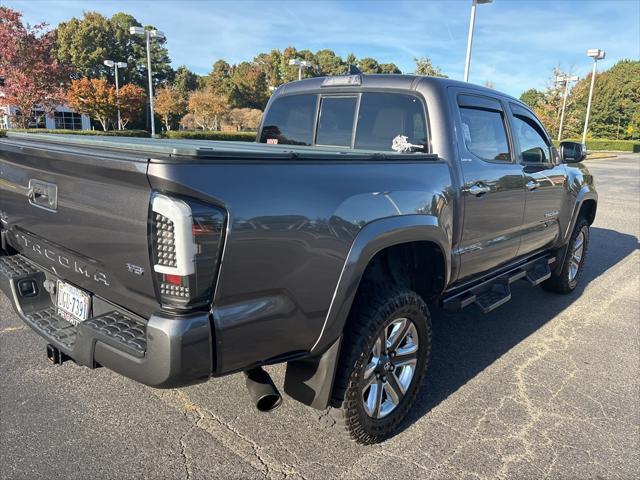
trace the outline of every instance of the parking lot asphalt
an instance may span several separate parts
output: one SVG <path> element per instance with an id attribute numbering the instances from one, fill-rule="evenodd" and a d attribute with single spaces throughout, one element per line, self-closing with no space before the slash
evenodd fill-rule
<path id="1" fill-rule="evenodd" d="M 591 231 L 589 254 L 581 287 L 570 296 L 560 296 L 521 284 L 514 287 L 512 301 L 487 316 L 473 309 L 455 315 L 434 309 L 434 349 L 430 368 L 413 413 L 399 434 L 381 445 L 363 447 L 345 440 L 318 418 L 322 415 L 291 400 L 269 415 L 256 412 L 246 394 L 242 376 L 237 375 L 186 388 L 156 391 L 104 369 L 90 370 L 68 362 L 59 367 L 47 364 L 44 341 L 24 325 L 10 307 L 7 298 L 0 294 L 0 478 L 309 478 L 401 478 L 564 478 L 637 478 L 640 473 L 640 258 L 638 247 L 640 232 L 640 155 L 628 155 L 610 159 L 588 161 L 600 194 L 598 214 Z M 282 385 L 284 367 L 270 367 L 277 384 Z"/>

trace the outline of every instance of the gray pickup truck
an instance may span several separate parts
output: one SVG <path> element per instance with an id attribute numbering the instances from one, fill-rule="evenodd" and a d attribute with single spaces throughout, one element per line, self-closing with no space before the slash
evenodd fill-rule
<path id="1" fill-rule="evenodd" d="M 378 442 L 393 434 L 411 407 L 427 371 L 432 339 L 428 304 L 455 311 L 472 305 L 487 313 L 511 299 L 510 284 L 519 279 L 565 295 L 575 289 L 584 264 L 598 197 L 580 144 L 564 143 L 558 152 L 541 123 L 524 103 L 496 91 L 447 79 L 404 75 L 351 75 L 298 81 L 279 87 L 270 100 L 255 143 L 91 137 L 13 133 L 0 140 L 0 207 L 1 229 L 0 285 L 25 323 L 46 339 L 48 359 L 57 364 L 69 359 L 89 368 L 105 367 L 150 386 L 165 388 L 187 385 L 242 371 L 257 408 L 267 411 L 280 404 L 281 397 L 263 366 L 286 362 L 284 390 L 292 398 L 334 416 L 352 438 L 361 443 Z"/>

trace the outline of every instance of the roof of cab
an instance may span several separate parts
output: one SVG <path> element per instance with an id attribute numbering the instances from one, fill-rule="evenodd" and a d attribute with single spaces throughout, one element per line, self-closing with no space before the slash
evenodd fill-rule
<path id="1" fill-rule="evenodd" d="M 315 77 L 287 83 L 280 86 L 274 91 L 274 96 L 308 92 L 321 90 L 329 92 L 336 91 L 371 89 L 384 89 L 415 90 L 419 87 L 427 89 L 444 89 L 450 86 L 461 87 L 493 95 L 497 95 L 518 101 L 520 101 L 502 92 L 482 86 L 447 78 L 429 76 L 402 74 L 361 74 L 361 85 L 321 86 L 327 77 Z"/>

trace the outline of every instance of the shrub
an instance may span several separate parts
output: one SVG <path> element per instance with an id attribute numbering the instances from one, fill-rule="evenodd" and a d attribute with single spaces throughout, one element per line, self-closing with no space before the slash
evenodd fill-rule
<path id="1" fill-rule="evenodd" d="M 140 137 L 148 137 L 150 136 L 149 132 L 142 130 L 120 130 L 122 131 L 114 130 L 107 131 L 93 130 L 75 130 L 53 129 L 39 129 L 36 128 L 32 129 L 12 129 L 12 131 L 32 133 L 53 134 L 91 135 L 104 136 Z"/>
<path id="2" fill-rule="evenodd" d="M 4 130 L 0 130 L 0 137 L 5 137 L 6 135 L 6 131 Z"/>
<path id="3" fill-rule="evenodd" d="M 612 151 L 631 152 L 640 153 L 640 142 L 632 140 L 620 140 L 598 139 L 587 139 L 586 143 L 588 151 Z M 580 143 L 582 139 L 568 139 L 566 140 Z"/>
<path id="4" fill-rule="evenodd" d="M 212 140 L 253 142 L 256 138 L 256 132 L 233 132 L 211 131 L 188 131 L 182 130 L 180 131 L 168 131 L 163 134 L 165 138 L 176 139 L 189 139 Z"/>

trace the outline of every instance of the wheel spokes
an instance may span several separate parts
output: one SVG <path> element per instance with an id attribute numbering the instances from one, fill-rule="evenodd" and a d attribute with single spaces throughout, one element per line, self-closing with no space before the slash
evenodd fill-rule
<path id="1" fill-rule="evenodd" d="M 404 395 L 405 391 L 402 387 L 393 371 L 387 377 L 387 381 L 384 386 L 387 393 L 393 404 L 397 406 Z"/>
<path id="2" fill-rule="evenodd" d="M 387 350 L 395 350 L 400 343 L 404 339 L 407 330 L 410 323 L 406 318 L 399 318 L 392 323 L 386 330 L 388 333 L 386 339 L 385 345 Z M 390 332 L 387 331 L 390 329 Z"/>
<path id="3" fill-rule="evenodd" d="M 366 411 L 368 415 L 374 418 L 378 418 L 382 402 L 383 384 L 378 380 L 371 383 L 364 406 Z"/>

